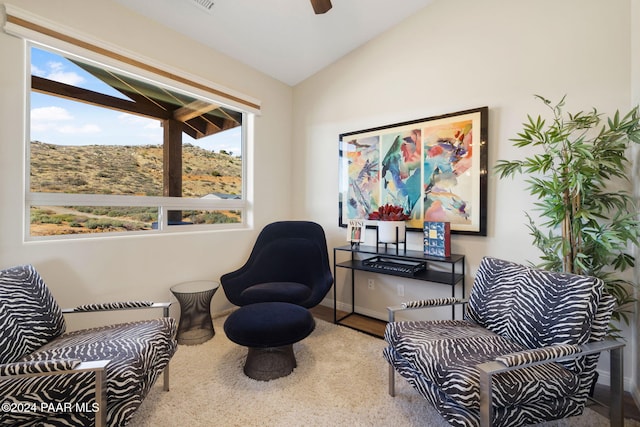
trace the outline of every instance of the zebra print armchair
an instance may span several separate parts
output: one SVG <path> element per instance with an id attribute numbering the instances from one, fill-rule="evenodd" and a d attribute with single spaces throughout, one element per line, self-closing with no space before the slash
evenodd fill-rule
<path id="1" fill-rule="evenodd" d="M 596 367 L 600 352 L 610 351 L 611 404 L 610 409 L 611 425 L 622 426 L 622 344 L 605 338 L 615 299 L 604 292 L 602 281 L 596 278 L 543 271 L 486 256 L 481 262 L 468 301 L 449 299 L 409 302 L 397 307 L 389 307 L 389 322 L 384 333 L 388 346 L 382 353 L 389 364 L 389 394 L 395 395 L 394 375 L 396 371 L 430 402 L 452 426 L 516 426 L 581 415 L 597 377 Z M 464 320 L 408 321 L 395 321 L 396 313 L 406 310 L 452 304 L 466 304 Z"/>
<path id="2" fill-rule="evenodd" d="M 0 271 L 0 405 L 0 426 L 90 426 L 123 426 L 130 420 L 160 373 L 164 371 L 164 388 L 168 391 L 168 364 L 177 347 L 175 322 L 168 314 L 169 303 L 133 302 L 87 305 L 67 310 L 61 310 L 41 277 L 32 265 L 24 265 Z M 86 312 L 144 308 L 163 308 L 165 317 L 159 319 L 126 323 L 65 333 L 65 321 L 62 313 Z"/>

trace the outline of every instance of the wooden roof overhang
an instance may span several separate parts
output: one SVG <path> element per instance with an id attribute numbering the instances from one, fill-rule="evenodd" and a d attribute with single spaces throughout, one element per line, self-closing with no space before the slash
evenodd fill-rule
<path id="1" fill-rule="evenodd" d="M 182 197 L 182 134 L 185 133 L 195 139 L 201 138 L 242 125 L 242 113 L 146 82 L 112 71 L 75 61 L 71 61 L 116 90 L 128 99 L 101 93 L 32 75 L 31 80 L 32 90 L 37 92 L 149 118 L 161 121 L 164 130 L 163 143 L 163 180 L 164 196 Z M 180 212 L 176 212 L 168 220 L 179 220 Z"/>
<path id="2" fill-rule="evenodd" d="M 181 123 L 183 132 L 195 139 L 204 137 L 241 125 L 242 113 L 211 103 L 132 78 L 112 71 L 79 62 L 72 61 L 77 65 L 116 90 L 129 99 L 127 100 L 36 76 L 32 76 L 32 90 L 42 93 L 86 103 L 162 121 L 169 120 L 174 120 Z"/>

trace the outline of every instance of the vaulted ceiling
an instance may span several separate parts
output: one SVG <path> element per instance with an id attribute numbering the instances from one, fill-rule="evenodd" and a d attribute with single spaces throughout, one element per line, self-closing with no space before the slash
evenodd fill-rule
<path id="1" fill-rule="evenodd" d="M 114 0 L 119 3 L 174 30 L 257 69 L 289 85 L 293 86 L 317 72 L 346 54 L 394 26 L 435 0 L 332 0 L 332 8 L 324 14 L 315 14 L 309 0 L 156 0 Z"/>

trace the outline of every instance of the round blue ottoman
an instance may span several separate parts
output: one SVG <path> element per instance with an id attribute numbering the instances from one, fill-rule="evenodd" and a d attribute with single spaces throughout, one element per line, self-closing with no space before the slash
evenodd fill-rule
<path id="1" fill-rule="evenodd" d="M 243 372 L 250 378 L 265 381 L 289 375 L 297 365 L 292 345 L 308 336 L 315 329 L 315 322 L 310 312 L 305 308 L 292 303 L 280 302 L 263 302 L 243 306 L 229 315 L 223 326 L 224 332 L 230 340 L 240 345 L 248 347 L 248 353 Z"/>

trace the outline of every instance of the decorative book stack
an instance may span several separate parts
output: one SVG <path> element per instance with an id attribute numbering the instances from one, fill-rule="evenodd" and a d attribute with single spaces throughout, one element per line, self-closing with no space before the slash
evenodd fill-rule
<path id="1" fill-rule="evenodd" d="M 450 257 L 451 253 L 450 244 L 450 222 L 434 222 L 424 221 L 424 254 L 426 255 L 438 257 Z"/>

